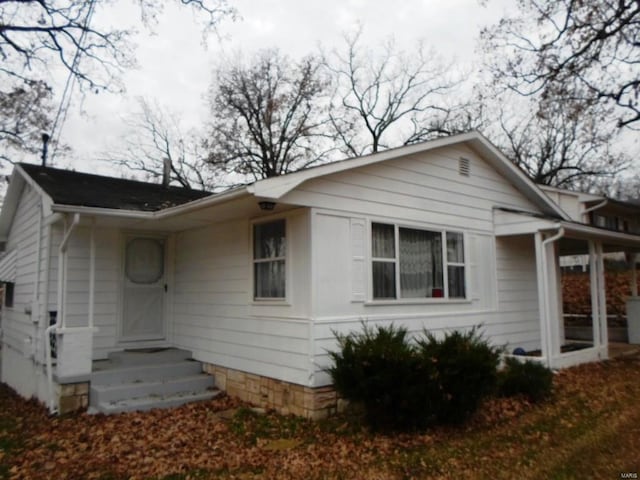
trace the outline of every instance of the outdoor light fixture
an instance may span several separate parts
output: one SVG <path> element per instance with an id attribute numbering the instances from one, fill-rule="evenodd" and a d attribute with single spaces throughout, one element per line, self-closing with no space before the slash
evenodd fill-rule
<path id="1" fill-rule="evenodd" d="M 258 204 L 261 210 L 268 211 L 270 211 L 274 209 L 276 204 L 275 202 L 267 201 L 259 201 Z"/>

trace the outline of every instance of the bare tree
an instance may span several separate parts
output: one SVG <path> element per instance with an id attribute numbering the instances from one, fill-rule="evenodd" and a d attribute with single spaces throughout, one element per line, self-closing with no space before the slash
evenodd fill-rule
<path id="1" fill-rule="evenodd" d="M 616 132 L 596 121 L 597 115 L 593 112 L 589 115 L 575 115 L 561 108 L 554 111 L 547 110 L 545 116 L 533 112 L 528 116 L 526 107 L 517 118 L 509 118 L 501 111 L 499 122 L 498 144 L 508 157 L 525 171 L 536 183 L 585 191 L 598 190 L 607 182 L 612 182 L 615 176 L 630 166 L 630 160 L 625 154 L 612 148 L 612 138 Z"/>
<path id="2" fill-rule="evenodd" d="M 132 65 L 134 61 L 131 39 L 132 30 L 113 28 L 91 20 L 97 9 L 107 9 L 111 1 L 104 0 L 0 0 L 0 56 L 3 60 L 0 70 L 5 76 L 27 80 L 38 74 L 38 67 L 47 67 L 60 64 L 81 82 L 94 89 L 110 87 L 121 68 Z M 233 9 L 227 6 L 226 0 L 179 0 L 182 4 L 204 14 L 208 27 L 214 27 L 222 17 L 233 13 Z M 166 2 L 155 2 L 143 0 L 138 2 L 142 19 L 146 25 L 152 25 Z"/>
<path id="3" fill-rule="evenodd" d="M 69 72 L 71 79 L 77 80 L 80 86 L 93 91 L 108 89 L 119 92 L 123 86 L 117 81 L 123 69 L 135 63 L 131 29 L 113 27 L 109 22 L 96 21 L 93 17 L 104 15 L 116 3 L 109 0 L 0 0 L 0 101 L 3 107 L 2 134 L 0 145 L 1 150 L 21 148 L 29 151 L 39 148 L 39 142 L 34 143 L 31 135 L 25 135 L 25 129 L 48 129 L 53 123 L 52 108 L 45 106 L 45 97 L 49 96 L 50 71 L 61 68 Z M 181 5 L 192 9 L 205 24 L 205 28 L 214 27 L 223 17 L 234 14 L 234 10 L 227 5 L 226 0 L 180 0 Z M 152 29 L 157 16 L 168 0 L 160 1 L 136 0 L 144 24 Z M 26 109 L 18 107 L 26 105 L 23 99 L 33 100 Z M 15 105 L 7 109 L 8 104 Z"/>
<path id="4" fill-rule="evenodd" d="M 321 103 L 326 84 L 319 76 L 320 62 L 314 57 L 309 55 L 297 63 L 273 49 L 259 51 L 248 63 L 239 56 L 218 69 L 216 80 L 211 90 L 211 126 L 206 145 L 210 151 L 209 160 L 215 169 L 231 178 L 231 182 L 261 179 L 280 175 L 321 162 L 325 157 L 323 128 L 327 118 Z"/>
<path id="5" fill-rule="evenodd" d="M 507 80 L 507 86 L 524 95 L 540 95 L 540 109 L 563 103 L 573 110 L 587 111 L 594 105 L 600 103 L 616 106 L 618 127 L 635 127 L 640 124 L 640 4 L 637 0 L 519 0 L 520 15 L 502 19 L 498 25 L 484 30 L 485 49 L 494 54 L 493 66 L 497 81 Z"/>
<path id="6" fill-rule="evenodd" d="M 634 202 L 640 207 L 640 174 L 636 173 L 635 174 L 623 176 L 618 176 L 610 181 L 596 184 L 593 189 L 595 193 L 599 193 L 609 197 Z"/>
<path id="7" fill-rule="evenodd" d="M 434 51 L 425 49 L 421 43 L 410 54 L 399 51 L 391 39 L 376 48 L 363 48 L 362 43 L 362 31 L 358 30 L 355 34 L 345 36 L 346 50 L 342 52 L 335 50 L 325 58 L 324 64 L 334 80 L 334 92 L 329 117 L 337 140 L 341 145 L 344 153 L 355 156 L 375 152 L 393 145 L 409 144 L 457 132 L 455 125 L 468 124 L 459 117 L 465 109 L 452 102 L 454 90 L 461 82 L 461 78 L 453 73 L 452 65 L 443 63 Z"/>
<path id="8" fill-rule="evenodd" d="M 43 82 L 31 82 L 27 85 L 15 87 L 7 91 L 0 89 L 0 161 L 12 163 L 19 158 L 21 152 L 27 152 L 33 154 L 37 152 L 41 144 L 42 133 L 48 130 L 51 122 L 48 114 L 52 93 L 50 88 Z"/>
<path id="9" fill-rule="evenodd" d="M 162 181 L 165 160 L 170 160 L 170 182 L 188 188 L 211 190 L 215 187 L 210 165 L 206 161 L 206 154 L 201 148 L 202 139 L 194 132 L 186 133 L 182 130 L 178 116 L 162 108 L 158 103 L 139 98 L 139 112 L 124 120 L 129 128 L 129 133 L 121 139 L 119 147 L 106 153 L 103 159 L 131 171 L 149 181 Z"/>

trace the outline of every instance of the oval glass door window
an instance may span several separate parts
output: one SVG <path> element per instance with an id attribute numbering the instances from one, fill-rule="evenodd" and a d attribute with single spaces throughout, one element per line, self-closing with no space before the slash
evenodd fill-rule
<path id="1" fill-rule="evenodd" d="M 125 273 L 128 280 L 133 283 L 140 284 L 152 284 L 158 281 L 163 277 L 164 271 L 164 250 L 162 244 L 155 239 L 147 238 L 137 238 L 128 242 L 126 250 Z"/>

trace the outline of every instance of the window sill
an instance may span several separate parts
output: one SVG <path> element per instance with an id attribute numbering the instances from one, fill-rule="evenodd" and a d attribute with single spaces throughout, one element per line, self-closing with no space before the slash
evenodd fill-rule
<path id="1" fill-rule="evenodd" d="M 290 307 L 291 303 L 284 299 L 255 299 L 251 301 L 251 306 L 283 306 Z"/>
<path id="2" fill-rule="evenodd" d="M 465 299 L 429 298 L 421 298 L 417 299 L 392 299 L 370 300 L 364 302 L 364 306 L 377 306 L 400 305 L 438 305 L 461 304 L 471 304 L 472 300 L 467 298 Z"/>

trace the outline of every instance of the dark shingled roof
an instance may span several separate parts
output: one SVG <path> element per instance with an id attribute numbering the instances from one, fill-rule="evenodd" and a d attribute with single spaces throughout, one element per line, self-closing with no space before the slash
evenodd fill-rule
<path id="1" fill-rule="evenodd" d="M 159 184 L 130 180 L 78 172 L 31 164 L 19 163 L 20 167 L 49 195 L 56 204 L 152 212 L 182 204 L 211 195 L 211 193 L 203 191 L 170 186 L 166 188 Z"/>

